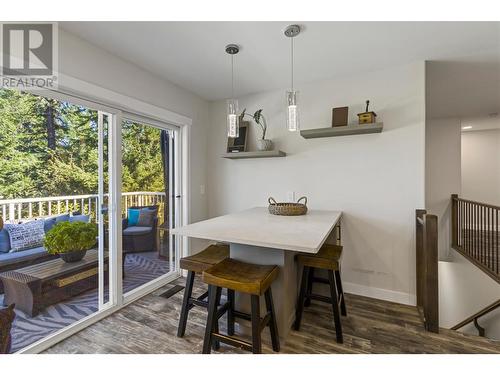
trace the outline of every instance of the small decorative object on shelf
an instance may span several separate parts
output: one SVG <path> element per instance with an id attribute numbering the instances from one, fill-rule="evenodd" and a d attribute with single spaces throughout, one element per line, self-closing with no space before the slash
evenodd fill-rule
<path id="1" fill-rule="evenodd" d="M 359 124 L 368 124 L 375 123 L 376 121 L 376 113 L 368 110 L 370 101 L 368 99 L 366 102 L 366 111 L 357 115 L 359 119 Z"/>
<path id="2" fill-rule="evenodd" d="M 247 147 L 247 138 L 248 128 L 249 122 L 240 122 L 239 129 L 239 133 L 237 138 L 228 137 L 227 150 L 228 153 L 237 152 L 245 152 Z"/>
<path id="3" fill-rule="evenodd" d="M 240 122 L 242 122 L 245 116 L 252 118 L 255 122 L 257 124 L 260 126 L 262 133 L 261 137 L 257 139 L 257 149 L 260 151 L 269 151 L 273 149 L 273 144 L 271 140 L 265 139 L 267 128 L 267 123 L 265 118 L 262 113 L 262 109 L 257 110 L 253 115 L 246 113 L 246 107 L 242 112 L 240 116 Z"/>
<path id="4" fill-rule="evenodd" d="M 348 122 L 348 108 L 347 106 L 345 107 L 332 108 L 332 127 L 343 126 L 347 126 Z"/>
<path id="5" fill-rule="evenodd" d="M 297 203 L 278 203 L 274 198 L 270 197 L 268 200 L 269 205 L 268 208 L 269 212 L 274 215 L 289 216 L 294 216 L 305 215 L 307 212 L 307 198 L 304 196 L 298 199 Z M 303 199 L 304 203 L 300 203 Z"/>

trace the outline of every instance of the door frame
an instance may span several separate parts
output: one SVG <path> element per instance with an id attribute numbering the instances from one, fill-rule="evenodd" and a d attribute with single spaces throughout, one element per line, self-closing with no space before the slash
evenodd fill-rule
<path id="1" fill-rule="evenodd" d="M 147 283 L 124 296 L 122 289 L 122 243 L 121 228 L 121 148 L 115 145 L 121 145 L 121 132 L 122 114 L 134 114 L 177 127 L 180 140 L 179 145 L 179 178 L 178 182 L 181 193 L 181 207 L 179 221 L 181 225 L 187 225 L 190 220 L 189 193 L 190 189 L 189 168 L 189 153 L 191 118 L 176 113 L 139 100 L 63 74 L 59 73 L 59 81 L 65 83 L 56 90 L 25 90 L 34 94 L 66 101 L 110 114 L 111 120 L 109 125 L 110 153 L 108 162 L 110 166 L 109 201 L 111 215 L 110 220 L 110 259 L 109 263 L 110 285 L 110 304 L 105 304 L 102 310 L 92 314 L 20 350 L 15 354 L 38 353 L 73 335 L 91 325 L 120 310 L 136 300 L 169 283 L 181 276 L 178 256 L 176 260 L 176 272 L 169 273 Z M 179 243 L 179 257 L 188 254 L 188 240 L 183 238 Z M 120 219 L 115 219 L 118 212 Z"/>

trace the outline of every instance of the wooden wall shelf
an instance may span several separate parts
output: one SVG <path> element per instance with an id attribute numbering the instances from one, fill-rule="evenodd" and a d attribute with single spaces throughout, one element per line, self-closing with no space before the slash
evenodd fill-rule
<path id="1" fill-rule="evenodd" d="M 222 155 L 223 158 L 232 159 L 241 159 L 258 158 L 281 157 L 285 157 L 286 153 L 282 151 L 278 150 L 274 150 L 270 151 L 256 151 L 244 152 L 226 153 Z"/>
<path id="2" fill-rule="evenodd" d="M 312 138 L 318 138 L 340 136 L 363 134 L 380 133 L 383 129 L 383 124 L 381 121 L 380 123 L 357 125 L 357 124 L 338 127 L 333 127 L 301 130 L 300 133 L 302 137 L 307 139 Z"/>

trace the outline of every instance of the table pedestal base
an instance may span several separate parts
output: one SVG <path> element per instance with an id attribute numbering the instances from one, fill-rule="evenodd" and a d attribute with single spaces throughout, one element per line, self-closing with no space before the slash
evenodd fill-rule
<path id="1" fill-rule="evenodd" d="M 277 265 L 280 269 L 279 275 L 271 286 L 276 314 L 278 330 L 280 337 L 286 338 L 294 321 L 295 315 L 295 308 L 297 297 L 297 267 L 294 258 L 295 252 L 260 247 L 248 245 L 236 244 L 230 243 L 230 257 L 248 263 L 264 265 Z M 236 294 L 235 308 L 239 311 L 250 313 L 250 300 L 249 296 Z M 266 305 L 262 303 L 262 308 Z"/>

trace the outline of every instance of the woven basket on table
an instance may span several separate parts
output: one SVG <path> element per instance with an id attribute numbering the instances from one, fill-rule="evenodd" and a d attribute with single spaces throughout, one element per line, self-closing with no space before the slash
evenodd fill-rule
<path id="1" fill-rule="evenodd" d="M 298 199 L 297 203 L 280 203 L 276 202 L 274 198 L 270 197 L 268 200 L 269 204 L 268 208 L 270 213 L 276 215 L 288 216 L 292 216 L 305 215 L 307 212 L 307 199 L 305 196 Z M 300 203 L 303 199 L 305 203 Z"/>

